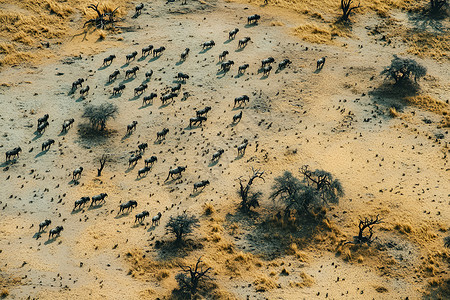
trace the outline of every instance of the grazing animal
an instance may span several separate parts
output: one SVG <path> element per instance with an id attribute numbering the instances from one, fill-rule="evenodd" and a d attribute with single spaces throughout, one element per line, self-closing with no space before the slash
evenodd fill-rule
<path id="1" fill-rule="evenodd" d="M 158 214 L 156 216 L 152 217 L 152 226 L 156 225 L 155 226 L 159 225 L 160 221 L 162 215 L 161 212 L 158 212 Z"/>
<path id="2" fill-rule="evenodd" d="M 169 129 L 165 128 L 164 129 L 158 132 L 157 133 L 157 140 L 164 139 L 165 139 L 165 137 L 169 131 Z"/>
<path id="3" fill-rule="evenodd" d="M 156 93 L 152 93 L 148 96 L 145 96 L 143 99 L 143 105 L 148 103 L 149 102 L 153 103 L 153 99 L 157 97 L 157 94 Z"/>
<path id="4" fill-rule="evenodd" d="M 180 81 L 180 80 L 184 82 L 188 79 L 189 79 L 189 75 L 184 73 L 179 72 L 175 78 L 179 81 Z"/>
<path id="5" fill-rule="evenodd" d="M 113 88 L 113 92 L 112 94 L 113 96 L 118 94 L 122 93 L 125 88 L 125 85 L 124 84 L 120 84 L 119 86 Z"/>
<path id="6" fill-rule="evenodd" d="M 243 112 L 242 111 L 241 109 L 240 113 L 234 115 L 233 118 L 233 123 L 236 123 L 240 121 L 242 117 Z"/>
<path id="7" fill-rule="evenodd" d="M 143 211 L 143 212 L 136 214 L 135 219 L 135 224 L 136 222 L 141 223 L 143 220 L 144 222 L 145 217 L 149 216 L 149 212 L 147 211 Z"/>
<path id="8" fill-rule="evenodd" d="M 191 49 L 187 48 L 181 53 L 181 61 L 185 61 L 188 55 L 189 55 L 190 50 Z"/>
<path id="9" fill-rule="evenodd" d="M 246 148 L 248 145 L 248 141 L 249 140 L 245 139 L 244 140 L 243 144 L 242 144 L 237 147 L 238 153 L 238 155 L 244 155 L 245 153 Z"/>
<path id="10" fill-rule="evenodd" d="M 127 213 L 131 208 L 131 212 L 135 206 L 136 208 L 137 206 L 137 202 L 133 200 L 130 200 L 126 202 L 119 205 L 120 208 L 118 214 L 119 214 L 125 210 L 126 209 L 127 209 Z"/>
<path id="11" fill-rule="evenodd" d="M 140 67 L 136 66 L 131 69 L 126 70 L 125 77 L 126 80 L 130 75 L 136 76 L 136 74 L 139 69 L 139 68 Z"/>
<path id="12" fill-rule="evenodd" d="M 45 122 L 40 124 L 37 128 L 38 133 L 41 134 L 42 134 L 49 125 L 49 124 L 46 120 Z"/>
<path id="13" fill-rule="evenodd" d="M 48 140 L 42 143 L 41 151 L 42 149 L 42 151 L 46 150 L 45 151 L 49 150 L 50 146 L 56 142 L 52 139 L 48 139 Z"/>
<path id="14" fill-rule="evenodd" d="M 151 158 L 145 159 L 145 166 L 151 165 L 152 166 L 156 161 L 157 163 L 157 158 L 158 157 L 154 156 L 149 157 Z"/>
<path id="15" fill-rule="evenodd" d="M 49 233 L 49 239 L 56 235 L 59 236 L 61 232 L 62 230 L 63 232 L 63 226 L 58 226 L 55 228 L 50 230 Z"/>
<path id="16" fill-rule="evenodd" d="M 234 99 L 234 104 L 233 108 L 234 107 L 238 104 L 241 105 L 241 103 L 249 102 L 249 97 L 247 95 L 243 95 Z"/>
<path id="17" fill-rule="evenodd" d="M 272 69 L 272 66 L 268 65 L 270 66 L 267 66 L 263 67 L 263 76 L 268 76 L 270 73 Z"/>
<path id="18" fill-rule="evenodd" d="M 83 96 L 87 95 L 90 89 L 89 85 L 88 87 L 87 85 L 86 87 L 81 89 L 80 91 L 80 95 Z"/>
<path id="19" fill-rule="evenodd" d="M 322 69 L 324 65 L 326 60 L 326 56 L 323 57 L 317 60 L 317 64 L 316 68 L 318 69 Z"/>
<path id="20" fill-rule="evenodd" d="M 133 164 L 134 165 L 136 165 L 138 160 L 139 160 L 143 157 L 142 156 L 140 153 L 135 156 L 131 156 L 129 159 L 129 166 Z"/>
<path id="21" fill-rule="evenodd" d="M 153 57 L 161 55 L 163 51 L 164 51 L 167 49 L 163 46 L 162 46 L 158 48 L 153 50 Z"/>
<path id="22" fill-rule="evenodd" d="M 194 125 L 199 126 L 196 124 L 200 124 L 198 125 L 202 126 L 203 122 L 207 120 L 207 118 L 202 116 L 196 116 L 198 117 L 190 118 L 189 124 L 189 128 L 191 128 L 193 124 Z"/>
<path id="23" fill-rule="evenodd" d="M 134 96 L 141 95 L 148 87 L 149 86 L 145 83 L 142 83 L 141 85 L 134 89 Z"/>
<path id="24" fill-rule="evenodd" d="M 43 231 L 44 229 L 44 228 L 48 227 L 51 223 L 51 220 L 47 219 L 46 220 L 40 223 L 39 226 L 39 232 Z"/>
<path id="25" fill-rule="evenodd" d="M 178 175 L 178 178 L 181 178 L 182 176 L 182 172 L 184 172 L 186 170 L 187 166 L 183 167 L 182 166 L 178 166 L 178 167 L 169 170 L 168 176 L 165 181 L 166 181 L 170 178 L 173 178 L 174 175 Z"/>
<path id="26" fill-rule="evenodd" d="M 153 74 L 153 70 L 151 70 L 145 73 L 146 80 L 150 80 Z"/>
<path id="27" fill-rule="evenodd" d="M 209 106 L 206 107 L 200 110 L 197 110 L 196 113 L 197 117 L 205 115 L 206 117 L 207 115 L 207 114 L 211 109 L 211 107 Z"/>
<path id="28" fill-rule="evenodd" d="M 219 56 L 219 61 L 223 61 L 229 53 L 230 52 L 226 50 L 222 52 Z"/>
<path id="29" fill-rule="evenodd" d="M 148 143 L 142 143 L 138 145 L 138 149 L 143 152 L 145 152 L 145 149 L 148 148 Z"/>
<path id="30" fill-rule="evenodd" d="M 239 31 L 239 29 L 237 28 L 234 29 L 229 32 L 229 40 L 234 39 L 236 35 Z"/>
<path id="31" fill-rule="evenodd" d="M 251 41 L 251 38 L 249 37 L 244 37 L 244 38 L 239 40 L 238 44 L 238 48 L 246 47 L 249 41 Z"/>
<path id="32" fill-rule="evenodd" d="M 72 117 L 71 119 L 65 120 L 62 125 L 62 128 L 61 132 L 67 132 L 67 130 L 71 127 L 74 122 L 74 120 Z"/>
<path id="33" fill-rule="evenodd" d="M 107 193 L 101 193 L 101 194 L 93 196 L 92 195 L 90 207 L 91 206 L 95 204 L 100 201 L 103 202 L 105 202 L 105 198 L 108 197 Z"/>
<path id="34" fill-rule="evenodd" d="M 201 44 L 201 45 L 203 49 L 208 48 L 213 48 L 211 47 L 215 46 L 215 42 L 212 40 L 205 42 Z"/>
<path id="35" fill-rule="evenodd" d="M 161 100 L 163 105 L 168 101 L 178 96 L 178 94 L 176 93 L 168 93 L 170 94 L 166 94 L 161 96 Z"/>
<path id="36" fill-rule="evenodd" d="M 75 201 L 73 210 L 76 210 L 78 206 L 80 208 L 90 201 L 90 197 L 86 196 L 87 197 L 82 197 L 78 200 Z"/>
<path id="37" fill-rule="evenodd" d="M 177 92 L 181 90 L 181 85 L 180 83 L 170 88 L 170 91 L 173 93 Z"/>
<path id="38" fill-rule="evenodd" d="M 193 192 L 196 192 L 198 189 L 203 188 L 210 184 L 209 180 L 202 180 L 202 181 L 195 183 L 194 184 Z"/>
<path id="39" fill-rule="evenodd" d="M 49 117 L 48 113 L 47 115 L 46 113 L 44 116 L 38 119 L 38 123 L 37 126 L 38 126 L 43 123 L 48 121 Z"/>
<path id="40" fill-rule="evenodd" d="M 8 161 L 17 156 L 18 159 L 19 155 L 19 153 L 23 150 L 19 147 L 16 147 L 12 150 L 10 150 L 6 152 L 6 161 Z"/>
<path id="41" fill-rule="evenodd" d="M 138 123 L 137 121 L 133 121 L 131 124 L 127 125 L 127 134 L 131 134 L 133 130 L 135 130 Z"/>
<path id="42" fill-rule="evenodd" d="M 278 65 L 278 70 L 281 70 L 285 68 L 292 63 L 289 59 L 283 59 Z"/>
<path id="43" fill-rule="evenodd" d="M 245 64 L 240 66 L 239 65 L 238 74 L 238 75 L 244 73 L 245 73 L 246 70 L 249 66 L 249 64 Z"/>
<path id="44" fill-rule="evenodd" d="M 136 14 L 136 16 L 141 14 L 142 9 L 144 8 L 144 4 L 142 3 L 138 4 L 135 8 Z"/>
<path id="45" fill-rule="evenodd" d="M 154 47 L 152 46 L 154 45 L 149 45 L 149 46 L 142 48 L 142 57 L 147 56 L 151 53 Z"/>
<path id="46" fill-rule="evenodd" d="M 116 70 L 111 74 L 109 76 L 108 82 L 112 82 L 112 81 L 117 79 L 117 77 L 120 73 L 120 71 L 118 70 Z"/>
<path id="47" fill-rule="evenodd" d="M 73 176 L 73 180 L 78 179 L 80 178 L 83 171 L 83 167 L 80 166 L 80 167 L 74 170 L 72 174 Z"/>
<path id="48" fill-rule="evenodd" d="M 116 57 L 114 54 L 112 55 L 110 55 L 103 60 L 103 64 L 102 66 L 106 65 L 110 65 Z"/>
<path id="49" fill-rule="evenodd" d="M 261 61 L 261 67 L 263 68 L 267 65 L 269 65 L 275 61 L 276 60 L 272 57 L 270 57 Z"/>
<path id="50" fill-rule="evenodd" d="M 145 175 L 150 171 L 150 167 L 145 166 L 145 167 L 138 170 L 138 177 L 142 177 L 140 176 Z"/>
<path id="51" fill-rule="evenodd" d="M 138 51 L 135 51 L 131 53 L 126 55 L 126 63 L 127 63 L 132 60 L 134 60 L 138 53 L 136 52 Z"/>
<path id="52" fill-rule="evenodd" d="M 78 79 L 74 82 L 72 84 L 72 90 L 74 91 L 76 90 L 78 86 L 82 87 L 82 82 L 83 84 L 84 80 L 83 78 L 80 78 Z"/>
<path id="53" fill-rule="evenodd" d="M 252 15 L 247 18 L 247 24 L 257 24 L 258 20 L 260 20 L 260 15 L 256 14 Z"/>
<path id="54" fill-rule="evenodd" d="M 217 161 L 221 156 L 224 152 L 224 150 L 223 149 L 219 149 L 218 151 L 214 153 L 212 157 L 212 161 Z"/>
<path id="55" fill-rule="evenodd" d="M 222 61 L 221 66 L 219 70 L 221 70 L 225 72 L 229 71 L 229 69 L 230 69 L 233 64 L 234 66 L 234 61 L 229 60 L 225 62 L 223 62 Z"/>

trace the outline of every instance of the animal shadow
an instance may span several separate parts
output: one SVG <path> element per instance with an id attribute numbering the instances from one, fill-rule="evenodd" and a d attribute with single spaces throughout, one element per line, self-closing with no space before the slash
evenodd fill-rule
<path id="1" fill-rule="evenodd" d="M 54 240 L 55 242 L 58 236 L 57 236 L 55 237 L 54 237 L 50 239 L 48 239 L 45 243 L 44 241 L 44 245 L 48 245 L 54 242 Z"/>
<path id="2" fill-rule="evenodd" d="M 78 102 L 77 103 L 82 101 L 86 99 L 85 98 L 84 96 L 81 96 L 74 102 Z"/>
<path id="3" fill-rule="evenodd" d="M 120 219 L 129 215 L 131 213 L 129 212 L 124 213 L 122 212 L 121 214 L 117 214 L 114 218 L 115 219 Z"/>
<path id="4" fill-rule="evenodd" d="M 34 158 L 38 158 L 42 156 L 48 152 L 48 150 L 43 150 L 45 151 L 42 151 L 34 156 L 36 157 Z"/>
<path id="5" fill-rule="evenodd" d="M 176 66 L 182 65 L 184 62 L 183 60 L 179 60 L 176 64 Z"/>
<path id="6" fill-rule="evenodd" d="M 162 56 L 160 55 L 153 57 L 147 62 L 150 62 L 148 63 L 153 62 L 157 60 Z"/>

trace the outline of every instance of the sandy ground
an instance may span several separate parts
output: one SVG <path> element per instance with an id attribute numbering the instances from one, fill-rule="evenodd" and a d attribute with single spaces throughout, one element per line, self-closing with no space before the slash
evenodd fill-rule
<path id="1" fill-rule="evenodd" d="M 395 54 L 404 53 L 403 45 L 387 46 L 375 41 L 367 28 L 379 21 L 369 16 L 353 25 L 352 38 L 337 39 L 336 45 L 316 45 L 303 42 L 290 34 L 297 24 L 282 10 L 219 1 L 207 4 L 193 2 L 185 5 L 148 2 L 141 16 L 128 19 L 129 30 L 97 43 L 93 35 L 83 42 L 80 37 L 61 46 L 61 58 L 33 67 L 16 67 L 3 70 L 0 84 L 2 152 L 21 146 L 23 152 L 15 162 L 3 164 L 0 179 L 2 187 L 0 231 L 1 269 L 3 278 L 21 278 L 8 287 L 10 298 L 67 299 L 77 297 L 92 299 L 125 299 L 169 297 L 178 268 L 172 268 L 168 278 L 160 280 L 153 273 L 130 277 L 132 267 L 126 253 L 145 253 L 147 260 L 162 261 L 161 252 L 154 247 L 154 240 L 171 240 L 163 228 L 170 216 L 186 211 L 200 217 L 202 226 L 191 238 L 203 242 L 204 248 L 190 253 L 182 259 L 191 262 L 201 255 L 216 271 L 214 276 L 220 289 L 229 293 L 223 298 L 252 299 L 310 299 L 314 298 L 349 299 L 420 299 L 428 287 L 428 278 L 445 277 L 445 264 L 436 267 L 436 272 L 428 276 L 420 269 L 431 252 L 444 251 L 442 241 L 450 221 L 449 199 L 448 128 L 437 128 L 443 116 L 405 104 L 380 90 L 384 80 L 378 75 Z M 266 181 L 255 184 L 265 195 L 258 211 L 260 215 L 269 214 L 280 206 L 267 199 L 273 179 L 287 169 L 296 174 L 303 164 L 331 172 L 344 185 L 345 195 L 328 213 L 329 220 L 340 233 L 337 239 L 350 240 L 357 232 L 357 221 L 360 216 L 380 214 L 386 222 L 375 232 L 384 250 L 358 259 L 358 252 L 350 260 L 336 254 L 336 244 L 312 238 L 302 249 L 309 258 L 305 261 L 284 253 L 276 243 L 265 241 L 256 229 L 237 213 L 236 178 L 249 175 L 252 167 L 266 171 Z M 106 137 L 85 137 L 78 126 L 85 122 L 81 117 L 85 105 L 113 102 L 119 107 L 119 116 L 107 124 L 111 134 Z M 422 92 L 442 101 L 448 100 L 450 75 L 447 64 L 428 59 L 417 59 L 428 68 L 428 77 L 421 82 Z M 221 225 L 221 239 L 259 261 L 233 275 L 223 267 L 227 258 L 211 240 L 210 225 Z M 142 97 L 174 85 L 174 77 L 179 71 L 191 75 L 181 91 L 192 94 L 185 102 L 179 97 L 168 105 L 161 105 L 159 97 L 150 105 L 142 106 Z M 128 159 L 141 141 L 150 144 L 143 157 L 157 156 L 158 160 L 147 176 L 137 179 L 137 170 L 145 166 L 142 160 L 133 168 L 128 168 Z M 293 61 L 291 67 L 264 77 L 258 70 L 261 59 L 273 56 L 277 63 L 286 57 Z M 83 196 L 92 196 L 102 192 L 109 193 L 106 203 L 96 207 L 72 211 L 74 201 Z M 168 49 L 158 58 L 144 57 L 125 64 L 125 55 L 149 45 Z M 60 237 L 47 240 L 49 228 L 40 236 L 36 235 L 38 224 L 46 218 L 53 220 L 50 229 L 62 224 L 65 228 Z M 162 211 L 161 226 L 151 227 L 148 218 L 143 225 L 134 225 L 134 214 L 148 209 L 151 216 Z M 195 117 L 195 109 L 212 106 L 204 126 L 189 128 L 189 118 Z M 69 93 L 71 85 L 77 78 L 83 78 L 91 90 L 85 98 Z M 226 49 L 235 64 L 228 73 L 218 72 L 218 55 Z M 144 73 L 151 69 L 154 73 L 143 96 L 133 96 L 133 89 L 145 80 Z M 182 179 L 164 182 L 170 167 L 188 166 Z M 258 292 L 253 281 L 260 276 L 270 278 L 277 286 Z M 129 214 L 117 215 L 119 203 L 137 199 L 138 207 Z M 49 127 L 41 136 L 35 133 L 37 118 L 50 114 Z M 212 183 L 203 192 L 191 195 L 193 183 L 206 178 Z M 107 152 L 111 159 L 101 177 L 97 177 L 98 159 Z M 233 98 L 244 94 L 250 95 L 250 103 L 240 108 L 233 108 Z M 204 202 L 215 206 L 214 222 L 202 215 Z M 257 26 L 246 26 L 246 17 L 256 12 L 263 17 Z M 78 185 L 71 180 L 71 172 L 80 165 L 85 169 Z M 75 118 L 75 126 L 65 134 L 60 133 L 62 122 L 69 118 Z M 220 147 L 226 151 L 217 164 L 210 164 L 210 156 Z M 127 85 L 123 94 L 113 98 L 110 91 L 122 81 Z M 244 156 L 238 158 L 236 148 L 246 138 L 250 143 Z M 170 130 L 164 142 L 155 143 L 156 132 L 166 127 Z M 46 152 L 40 152 L 41 143 L 51 137 L 57 142 Z M 124 79 L 125 69 L 140 66 L 136 78 Z M 115 53 L 117 58 L 110 67 L 101 67 L 104 57 Z M 315 60 L 327 54 L 324 70 L 315 71 Z M 247 36 L 253 40 L 243 49 L 237 50 L 238 39 Z M 108 75 L 116 69 L 122 71 L 115 83 L 107 84 Z M 127 137 L 125 127 L 134 120 L 138 121 L 137 130 Z M 401 116 L 393 119 L 387 111 L 396 102 Z M 217 45 L 203 52 L 199 44 L 212 39 Z M 187 46 L 192 50 L 188 59 L 181 63 L 178 57 Z M 251 65 L 245 75 L 237 76 L 237 67 L 245 63 Z M 228 41 L 228 30 L 240 28 L 236 40 Z M 232 116 L 242 110 L 244 115 L 238 124 L 232 124 Z M 230 234 L 231 223 L 237 223 L 239 235 Z M 305 281 L 305 273 L 312 284 L 296 286 L 292 283 Z M 99 54 L 84 54 L 87 48 L 94 48 Z M 278 254 L 271 258 L 266 254 L 275 248 Z M 288 276 L 279 275 L 283 267 L 289 272 Z M 281 21 L 284 26 L 272 26 L 274 21 Z M 401 234 L 402 226 L 410 229 Z M 444 139 L 435 138 L 440 132 Z"/>

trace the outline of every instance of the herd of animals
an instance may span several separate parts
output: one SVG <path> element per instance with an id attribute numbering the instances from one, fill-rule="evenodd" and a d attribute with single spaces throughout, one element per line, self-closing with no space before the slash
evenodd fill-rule
<path id="1" fill-rule="evenodd" d="M 174 77 L 180 82 L 176 85 L 168 88 L 161 92 L 160 99 L 163 105 L 179 96 L 183 84 L 190 78 L 188 74 L 180 72 Z M 106 202 L 107 193 L 101 193 L 91 197 L 85 196 L 75 201 L 73 210 L 82 209 L 89 201 L 91 206 Z M 196 111 L 196 116 L 189 119 L 189 127 L 196 126 L 202 126 L 203 122 L 207 121 L 207 115 L 212 107 L 208 106 Z M 235 63 L 231 60 L 225 60 L 229 52 L 225 50 L 218 57 L 220 64 L 219 72 L 228 72 Z M 142 143 L 138 145 L 138 151 L 130 157 L 128 166 L 134 166 L 141 160 L 148 144 Z M 141 49 L 141 56 L 145 57 L 151 54 L 155 57 L 162 55 L 166 48 L 162 46 L 158 48 L 149 45 Z M 263 76 L 269 76 L 272 69 L 272 65 L 275 61 L 274 57 L 269 57 L 261 61 L 261 66 L 257 73 L 263 72 Z M 83 88 L 84 79 L 80 78 L 72 83 L 71 94 L 81 87 L 80 94 L 83 98 L 88 95 L 90 89 L 88 85 Z M 138 177 L 146 175 L 157 160 L 156 156 L 145 159 L 145 167 L 138 170 Z M 38 119 L 36 133 L 42 135 L 49 124 L 49 114 Z M 171 178 L 180 178 L 188 166 L 178 166 L 170 170 L 165 181 Z M 22 150 L 19 146 L 6 152 L 6 162 L 18 159 Z M 130 200 L 119 205 L 119 214 L 137 207 L 137 201 Z M 247 94 L 234 98 L 234 107 L 243 105 L 250 100 Z M 125 71 L 125 78 L 136 77 L 139 70 L 139 66 L 135 66 Z M 49 239 L 59 235 L 64 230 L 63 226 L 57 226 L 49 231 Z M 194 183 L 193 192 L 203 189 L 211 183 L 207 180 Z M 68 119 L 63 121 L 61 132 L 66 133 L 74 123 L 74 119 Z M 134 89 L 134 96 L 141 96 L 149 86 L 143 83 Z M 117 57 L 113 54 L 103 59 L 102 67 L 106 68 L 112 64 Z M 244 155 L 249 141 L 245 139 L 237 148 L 238 156 Z M 72 178 L 75 182 L 80 179 L 84 168 L 80 166 L 72 172 Z M 150 213 L 145 210 L 135 215 L 135 222 L 141 223 Z M 120 84 L 112 89 L 112 96 L 121 95 L 125 88 L 125 84 Z M 55 142 L 52 138 L 42 143 L 42 151 L 46 153 Z M 244 37 L 238 41 L 238 48 L 243 49 L 251 41 L 251 37 Z M 143 105 L 150 103 L 157 97 L 157 93 L 151 93 L 143 98 Z M 157 141 L 163 140 L 170 131 L 167 127 L 157 133 Z M 261 17 L 256 14 L 247 17 L 247 23 L 256 25 Z M 278 65 L 278 70 L 283 70 L 292 63 L 289 59 L 283 59 Z M 121 73 L 117 69 L 108 76 L 108 83 L 114 82 Z M 125 56 L 126 65 L 134 60 L 139 53 L 135 51 Z M 39 233 L 43 232 L 52 222 L 47 219 L 39 224 Z M 190 49 L 186 48 L 180 55 L 180 62 L 184 62 L 189 57 Z M 218 161 L 225 150 L 220 149 L 212 155 L 212 162 Z M 215 42 L 211 40 L 200 45 L 203 50 L 215 47 Z M 132 134 L 139 122 L 133 121 L 127 128 L 127 135 Z M 236 28 L 229 32 L 228 37 L 230 41 L 235 39 L 240 29 Z M 238 75 L 242 75 L 249 68 L 249 64 L 244 64 L 238 67 Z M 152 219 L 152 226 L 159 224 L 162 215 L 160 211 Z M 317 59 L 317 69 L 323 68 L 327 56 Z M 242 110 L 237 114 L 233 116 L 233 123 L 239 122 L 243 115 Z M 145 73 L 146 82 L 150 80 L 153 74 L 153 69 Z M 144 6 L 142 3 L 136 6 L 136 15 L 140 14 Z M 189 92 L 183 93 L 183 99 L 189 98 Z"/>

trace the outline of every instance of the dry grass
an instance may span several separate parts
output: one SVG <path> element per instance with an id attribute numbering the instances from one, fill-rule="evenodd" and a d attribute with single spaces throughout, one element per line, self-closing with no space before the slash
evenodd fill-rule
<path id="1" fill-rule="evenodd" d="M 254 279 L 253 285 L 255 288 L 257 292 L 265 292 L 273 289 L 278 287 L 278 285 L 275 279 L 269 277 L 264 275 L 260 275 L 255 281 Z"/>
<path id="2" fill-rule="evenodd" d="M 207 216 L 212 215 L 215 211 L 214 206 L 210 203 L 205 203 L 203 206 L 203 214 Z"/>
<path id="3" fill-rule="evenodd" d="M 299 261 L 304 262 L 308 262 L 309 258 L 309 256 L 304 252 L 299 250 L 297 245 L 296 243 L 292 243 L 286 251 L 287 254 L 290 255 L 294 255 Z"/>
<path id="4" fill-rule="evenodd" d="M 3 288 L 0 293 L 0 297 L 2 298 L 6 298 L 9 294 L 9 290 L 5 288 Z"/>
<path id="5" fill-rule="evenodd" d="M 412 32 L 408 31 L 404 33 L 403 38 L 404 42 L 408 44 L 409 46 L 408 52 L 412 54 L 417 55 L 423 57 L 431 57 L 437 59 L 450 59 L 449 55 L 450 51 L 450 34 L 436 34 L 428 32 L 422 31 L 416 31 Z"/>
<path id="6" fill-rule="evenodd" d="M 411 104 L 421 108 L 438 114 L 445 115 L 449 115 L 449 105 L 441 101 L 437 100 L 432 97 L 428 95 L 420 95 L 416 96 L 410 97 L 405 98 L 406 101 Z"/>
<path id="7" fill-rule="evenodd" d="M 395 107 L 390 107 L 389 109 L 389 113 L 391 117 L 395 117 L 394 118 L 399 116 L 399 114 Z"/>

